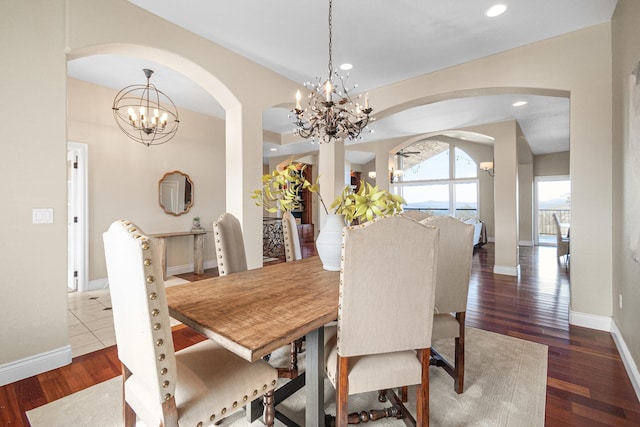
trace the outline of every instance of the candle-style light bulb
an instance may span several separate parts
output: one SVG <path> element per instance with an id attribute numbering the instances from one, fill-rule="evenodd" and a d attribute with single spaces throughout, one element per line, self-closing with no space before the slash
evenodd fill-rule
<path id="1" fill-rule="evenodd" d="M 369 93 L 365 94 L 365 109 L 368 109 L 369 107 L 369 103 L 368 94 Z"/>
<path id="2" fill-rule="evenodd" d="M 325 85 L 325 89 L 326 101 L 331 101 L 331 99 L 332 85 L 330 80 L 327 80 L 326 84 Z"/>
<path id="3" fill-rule="evenodd" d="M 296 109 L 301 110 L 301 94 L 300 90 L 297 90 L 296 95 Z"/>

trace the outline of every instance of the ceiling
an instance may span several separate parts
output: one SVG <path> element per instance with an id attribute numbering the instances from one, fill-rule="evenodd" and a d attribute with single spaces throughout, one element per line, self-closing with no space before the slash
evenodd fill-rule
<path id="1" fill-rule="evenodd" d="M 501 0 L 508 10 L 494 19 L 484 16 L 485 9 L 500 0 L 402 0 L 373 2 L 369 0 L 335 0 L 333 7 L 333 67 L 346 62 L 353 64 L 348 83 L 359 85 L 353 92 L 361 92 L 609 21 L 617 0 Z M 328 1 L 274 0 L 212 1 L 130 0 L 131 3 L 244 56 L 292 80 L 302 83 L 326 74 L 328 59 Z M 409 109 L 376 121 L 370 126 L 375 132 L 364 136 L 363 143 L 393 137 L 459 129 L 470 126 L 517 119 L 535 155 L 569 150 L 569 101 L 565 98 L 528 95 L 495 95 L 451 100 Z M 131 57 L 111 55 L 98 55 L 68 61 L 69 76 L 118 90 L 133 83 L 145 83 L 142 67 L 155 70 L 152 82 L 173 99 L 177 106 L 224 119 L 224 112 L 218 103 L 201 88 L 168 67 Z M 291 133 L 294 127 L 287 110 L 275 108 L 264 113 L 264 129 L 279 133 Z M 264 144 L 265 157 L 313 151 L 317 147 L 303 142 L 284 146 Z M 348 158 L 359 164 L 373 159 L 372 153 L 348 151 Z M 512 107 L 515 101 L 528 101 L 523 107 Z"/>

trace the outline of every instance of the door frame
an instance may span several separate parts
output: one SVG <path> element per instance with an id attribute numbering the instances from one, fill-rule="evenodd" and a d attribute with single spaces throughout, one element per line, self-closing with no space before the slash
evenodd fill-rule
<path id="1" fill-rule="evenodd" d="M 67 146 L 68 175 L 67 180 L 67 220 L 68 236 L 67 285 L 69 290 L 83 292 L 88 291 L 88 224 L 89 220 L 88 213 L 88 144 L 68 141 Z M 76 223 L 73 218 L 78 218 Z"/>

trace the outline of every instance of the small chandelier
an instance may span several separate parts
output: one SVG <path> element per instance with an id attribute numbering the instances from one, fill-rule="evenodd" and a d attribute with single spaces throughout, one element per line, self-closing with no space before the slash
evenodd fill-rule
<path id="1" fill-rule="evenodd" d="M 122 89 L 115 97 L 112 109 L 117 124 L 126 135 L 132 139 L 147 146 L 163 144 L 172 139 L 178 128 L 179 122 L 178 113 L 175 105 L 169 97 L 149 82 L 154 70 L 142 69 L 148 81 L 145 85 L 141 84 L 128 86 Z"/>
<path id="2" fill-rule="evenodd" d="M 345 79 L 333 68 L 332 59 L 332 0 L 329 0 L 329 47 L 328 78 L 324 83 L 317 77 L 315 82 L 305 82 L 304 86 L 309 90 L 309 106 L 302 110 L 300 90 L 296 94 L 296 107 L 292 111 L 295 115 L 295 123 L 297 127 L 295 133 L 306 139 L 312 139 L 320 143 L 328 143 L 335 140 L 347 138 L 353 140 L 361 138 L 360 134 L 365 128 L 371 132 L 367 127 L 369 122 L 376 119 L 369 116 L 373 110 L 369 107 L 368 96 L 365 96 L 364 106 L 353 102 L 345 86 Z"/>

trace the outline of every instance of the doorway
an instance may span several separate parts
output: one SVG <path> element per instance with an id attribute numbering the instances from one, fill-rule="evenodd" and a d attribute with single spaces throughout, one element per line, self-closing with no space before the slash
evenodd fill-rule
<path id="1" fill-rule="evenodd" d="M 67 213 L 68 235 L 68 279 L 67 284 L 68 292 L 84 291 L 88 290 L 88 250 L 87 243 L 88 229 L 87 164 L 87 144 L 69 142 L 67 149 Z"/>
<path id="2" fill-rule="evenodd" d="M 535 231 L 535 245 L 556 246 L 556 234 L 555 223 L 553 217 L 554 214 L 558 217 L 563 235 L 567 235 L 569 231 L 571 220 L 571 182 L 569 176 L 550 176 L 546 177 L 535 177 Z"/>

